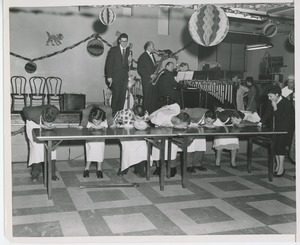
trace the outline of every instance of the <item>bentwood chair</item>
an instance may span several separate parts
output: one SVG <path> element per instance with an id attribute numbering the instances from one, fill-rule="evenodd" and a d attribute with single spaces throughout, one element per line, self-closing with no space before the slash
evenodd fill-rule
<path id="1" fill-rule="evenodd" d="M 29 79 L 30 88 L 30 92 L 29 96 L 30 100 L 30 104 L 32 107 L 33 103 L 39 105 L 43 105 L 45 104 L 45 100 L 46 94 L 45 95 L 46 80 L 44 77 L 38 76 L 34 76 Z M 36 101 L 39 102 L 40 100 L 40 103 L 36 103 Z"/>
<path id="2" fill-rule="evenodd" d="M 21 76 L 12 76 L 11 79 L 11 111 L 14 111 L 15 109 L 16 100 L 22 100 L 24 104 L 24 106 L 27 106 L 27 99 L 28 95 L 26 92 L 26 88 L 27 80 L 25 77 Z"/>
<path id="3" fill-rule="evenodd" d="M 51 77 L 53 76 L 46 78 L 46 83 L 47 93 L 46 98 L 47 96 L 47 104 L 55 104 L 59 105 L 59 103 L 61 95 L 62 79 L 58 77 Z"/>

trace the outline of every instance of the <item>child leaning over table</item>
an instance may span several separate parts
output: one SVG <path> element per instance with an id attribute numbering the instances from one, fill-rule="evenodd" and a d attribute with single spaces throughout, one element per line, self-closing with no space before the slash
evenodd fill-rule
<path id="1" fill-rule="evenodd" d="M 141 177 L 145 177 L 145 167 L 147 159 L 147 145 L 145 139 L 123 139 L 120 140 L 122 147 L 121 166 L 118 171 L 118 175 L 122 176 L 128 172 L 129 167 L 134 166 L 134 172 L 137 176 Z M 145 129 L 150 125 L 147 124 L 148 118 L 148 113 L 141 105 L 137 105 L 130 109 L 124 109 L 116 113 L 114 118 L 112 127 L 123 128 L 132 128 L 134 127 L 140 130 Z"/>
<path id="2" fill-rule="evenodd" d="M 149 117 L 152 123 L 157 126 L 168 127 L 172 127 L 176 128 L 181 129 L 187 128 L 190 124 L 191 120 L 190 116 L 186 113 L 180 111 L 180 107 L 177 103 L 165 106 L 152 113 Z M 176 159 L 178 148 L 177 144 L 171 143 L 171 177 L 173 177 L 177 174 L 176 163 Z M 154 161 L 158 161 L 160 156 L 159 151 L 156 147 L 153 147 L 152 156 Z M 168 155 L 168 140 L 166 140 L 165 147 L 165 154 L 164 158 L 167 159 Z M 157 167 L 153 174 L 158 176 L 160 172 L 160 167 Z"/>
<path id="3" fill-rule="evenodd" d="M 53 127 L 52 123 L 55 121 L 59 113 L 59 109 L 52 105 L 42 105 L 40 106 L 28 106 L 23 108 L 22 113 L 23 116 L 26 120 L 26 131 L 27 137 L 29 141 L 29 159 L 28 166 L 31 166 L 31 176 L 32 181 L 37 182 L 38 178 L 42 171 L 42 166 L 44 163 L 44 144 L 35 142 L 32 135 L 32 130 L 36 128 L 52 129 Z M 52 158 L 52 180 L 56 181 L 60 179 L 56 175 L 56 152 L 55 150 L 51 152 Z"/>
<path id="4" fill-rule="evenodd" d="M 239 111 L 226 110 L 218 108 L 216 112 L 212 111 L 207 111 L 205 114 L 205 127 L 212 128 L 218 126 L 227 126 L 225 125 L 239 126 L 244 117 L 243 113 Z M 231 159 L 230 166 L 233 168 L 237 168 L 235 160 L 237 151 L 239 148 L 239 141 L 238 137 L 234 137 L 230 136 L 229 137 L 223 136 L 215 137 L 213 147 L 216 151 L 216 155 L 215 164 L 216 167 L 220 167 L 221 156 L 223 149 L 230 150 L 231 154 Z"/>
<path id="5" fill-rule="evenodd" d="M 98 162 L 97 163 L 97 169 L 96 174 L 97 178 L 103 178 L 102 165 L 104 158 L 105 141 L 103 140 L 101 141 L 94 142 L 90 141 L 86 141 L 85 145 L 86 149 L 86 165 L 83 173 L 83 177 L 85 178 L 89 177 L 89 169 L 92 161 Z M 95 130 L 107 128 L 108 126 L 106 118 L 106 113 L 101 109 L 97 106 L 95 106 L 97 105 L 93 106 L 89 113 L 87 125 L 86 127 L 92 130 Z"/>

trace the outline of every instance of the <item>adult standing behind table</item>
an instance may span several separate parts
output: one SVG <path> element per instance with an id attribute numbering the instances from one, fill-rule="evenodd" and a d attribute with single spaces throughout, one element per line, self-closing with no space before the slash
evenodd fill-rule
<path id="1" fill-rule="evenodd" d="M 275 120 L 275 131 L 283 131 L 288 132 L 288 134 L 278 135 L 275 136 L 274 145 L 274 153 L 276 162 L 276 166 L 275 170 L 274 177 L 280 177 L 284 175 L 284 160 L 286 153 L 286 148 L 289 144 L 292 133 L 292 127 L 294 123 L 295 118 L 294 117 L 294 109 L 292 104 L 285 98 L 281 94 L 281 88 L 278 86 L 272 86 L 268 92 L 268 97 L 271 103 L 272 110 L 267 110 L 262 118 L 261 123 L 265 125 L 265 123 L 269 117 L 274 116 Z"/>
<path id="2" fill-rule="evenodd" d="M 159 98 L 160 100 L 170 102 L 167 104 L 171 104 L 176 103 L 180 105 L 181 105 L 181 95 L 179 90 L 178 89 L 180 85 L 177 83 L 174 77 L 173 71 L 174 67 L 174 63 L 172 62 L 167 62 L 165 66 L 165 68 L 164 72 L 160 77 L 158 81 L 158 90 Z M 165 104 L 161 103 L 161 107 Z"/>
<path id="3" fill-rule="evenodd" d="M 138 73 L 141 77 L 142 84 L 143 90 L 143 108 L 149 112 L 147 113 L 151 113 L 158 109 L 158 86 L 151 83 L 150 80 L 154 78 L 155 76 L 156 65 L 156 61 L 153 53 L 155 49 L 154 48 L 154 43 L 150 41 L 149 41 L 145 43 L 144 48 L 145 51 L 141 54 L 138 60 L 137 69 L 138 69 Z"/>
<path id="4" fill-rule="evenodd" d="M 128 76 L 129 66 L 131 62 L 132 56 L 130 53 L 130 50 L 128 46 L 128 35 L 125 33 L 123 33 L 119 36 L 118 41 L 119 45 L 111 48 L 108 53 L 106 61 L 106 71 L 107 81 L 112 91 L 112 101 L 111 106 L 114 115 L 118 111 L 122 110 L 124 106 L 126 94 L 128 83 Z"/>

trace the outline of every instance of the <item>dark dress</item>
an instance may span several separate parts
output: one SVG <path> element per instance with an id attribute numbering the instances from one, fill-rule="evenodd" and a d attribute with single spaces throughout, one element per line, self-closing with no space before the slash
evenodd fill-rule
<path id="1" fill-rule="evenodd" d="M 139 57 L 138 61 L 137 70 L 138 68 L 138 73 L 141 77 L 142 84 L 143 90 L 143 106 L 149 113 L 150 114 L 155 111 L 159 108 L 158 101 L 158 86 L 151 83 L 150 82 L 150 76 L 155 72 L 156 68 L 156 67 L 148 53 L 146 51 Z"/>
<path id="2" fill-rule="evenodd" d="M 295 120 L 295 112 L 292 104 L 286 98 L 282 97 L 282 98 L 277 105 L 277 109 L 278 110 L 274 111 L 272 106 L 268 106 L 268 108 L 262 118 L 261 122 L 264 124 L 270 117 L 274 116 L 274 123 L 275 125 L 274 130 L 277 131 L 284 131 L 288 132 L 288 134 L 280 135 L 276 135 L 274 138 L 274 154 L 277 155 L 286 155 L 286 150 L 287 146 L 289 146 L 293 135 L 293 131 Z"/>
<path id="3" fill-rule="evenodd" d="M 111 105 L 113 113 L 115 113 L 123 109 L 125 101 L 127 86 L 128 88 L 128 74 L 129 68 L 128 59 L 130 51 L 129 48 L 126 48 L 125 56 L 123 60 L 123 56 L 121 52 L 120 46 L 115 46 L 110 49 L 107 56 L 105 69 L 107 78 L 112 78 L 112 83 L 111 87 L 112 93 L 112 101 Z"/>

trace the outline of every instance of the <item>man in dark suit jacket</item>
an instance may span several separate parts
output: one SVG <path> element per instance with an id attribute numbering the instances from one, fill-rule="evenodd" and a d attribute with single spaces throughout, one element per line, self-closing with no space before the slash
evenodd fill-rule
<path id="1" fill-rule="evenodd" d="M 137 64 L 138 73 L 141 77 L 142 84 L 143 90 L 143 106 L 149 113 L 150 114 L 154 111 L 158 109 L 158 88 L 156 85 L 152 85 L 150 82 L 151 79 L 155 77 L 154 72 L 155 74 L 156 66 L 156 62 L 155 58 L 153 54 L 154 50 L 154 43 L 150 41 L 148 41 L 144 46 L 144 50 L 145 50 L 141 55 L 138 60 L 138 66 Z"/>
<path id="2" fill-rule="evenodd" d="M 180 92 L 178 89 L 180 86 L 176 81 L 173 74 L 174 64 L 173 62 L 167 62 L 165 66 L 165 70 L 164 71 L 161 75 L 158 81 L 158 88 L 159 100 L 162 101 L 161 107 L 162 106 L 168 102 L 168 104 L 176 103 L 180 105 L 181 105 L 181 99 Z"/>
<path id="3" fill-rule="evenodd" d="M 118 41 L 119 45 L 111 48 L 108 53 L 106 63 L 106 71 L 107 81 L 112 91 L 112 101 L 111 106 L 114 115 L 118 111 L 122 110 L 124 106 L 126 94 L 128 83 L 128 76 L 129 66 L 131 62 L 132 56 L 130 50 L 127 46 L 128 42 L 128 35 L 125 33 L 123 33 L 119 36 Z"/>

